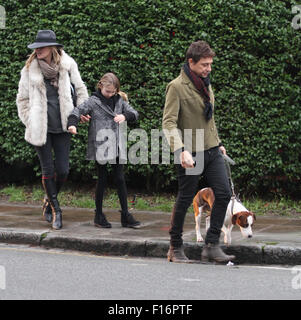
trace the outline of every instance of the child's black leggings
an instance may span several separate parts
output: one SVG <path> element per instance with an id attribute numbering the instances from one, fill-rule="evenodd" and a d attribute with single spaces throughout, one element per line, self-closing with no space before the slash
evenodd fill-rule
<path id="1" fill-rule="evenodd" d="M 126 184 L 124 176 L 123 168 L 124 164 L 120 164 L 111 164 L 112 170 L 113 170 L 114 180 L 117 190 L 118 195 L 120 202 L 122 213 L 126 214 L 128 212 L 127 195 L 127 191 Z M 95 195 L 96 213 L 98 214 L 102 214 L 103 199 L 105 190 L 107 184 L 107 180 L 108 174 L 107 164 L 102 165 L 97 162 L 96 163 L 98 178 Z"/>

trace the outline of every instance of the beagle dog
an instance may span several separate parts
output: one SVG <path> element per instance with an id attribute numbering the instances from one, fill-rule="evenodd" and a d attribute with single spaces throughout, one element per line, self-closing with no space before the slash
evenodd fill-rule
<path id="1" fill-rule="evenodd" d="M 244 238 L 250 238 L 253 236 L 252 227 L 253 224 L 256 219 L 256 217 L 254 213 L 246 209 L 237 197 L 232 196 L 227 208 L 223 226 L 222 230 L 224 234 L 224 244 L 231 244 L 231 232 L 234 225 L 238 225 Z M 203 188 L 196 194 L 193 200 L 193 208 L 195 216 L 196 230 L 197 241 L 199 242 L 203 241 L 203 239 L 200 231 L 201 217 L 202 213 L 206 213 L 206 232 L 210 226 L 210 216 L 213 205 L 215 198 L 212 188 Z"/>

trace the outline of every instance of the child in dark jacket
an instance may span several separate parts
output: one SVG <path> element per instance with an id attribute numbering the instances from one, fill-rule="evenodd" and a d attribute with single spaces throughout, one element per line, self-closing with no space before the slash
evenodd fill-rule
<path id="1" fill-rule="evenodd" d="M 98 82 L 97 89 L 88 100 L 73 110 L 68 119 L 68 131 L 73 134 L 77 134 L 77 126 L 81 115 L 90 115 L 91 119 L 89 127 L 87 155 L 87 159 L 96 161 L 98 178 L 95 195 L 95 202 L 96 206 L 94 222 L 96 227 L 111 228 L 111 224 L 107 220 L 102 210 L 104 193 L 106 188 L 108 172 L 107 167 L 109 162 L 112 166 L 113 172 L 121 207 L 121 223 L 123 227 L 130 227 L 134 228 L 140 225 L 140 222 L 135 220 L 132 214 L 128 213 L 127 194 L 127 189 L 123 169 L 126 158 L 124 142 L 120 135 L 121 129 L 126 127 L 126 121 L 136 121 L 138 118 L 138 112 L 129 105 L 126 94 L 120 91 L 120 82 L 114 73 L 107 73 Z"/>

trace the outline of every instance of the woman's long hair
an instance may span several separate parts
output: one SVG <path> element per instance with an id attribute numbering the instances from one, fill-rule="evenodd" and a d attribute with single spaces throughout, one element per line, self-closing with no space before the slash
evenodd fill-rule
<path id="1" fill-rule="evenodd" d="M 61 57 L 62 53 L 62 48 L 55 46 L 51 46 L 52 50 L 52 58 L 55 64 L 59 64 L 60 62 Z M 36 53 L 34 50 L 27 60 L 25 66 L 26 64 L 26 68 L 28 69 L 33 60 L 37 57 Z"/>

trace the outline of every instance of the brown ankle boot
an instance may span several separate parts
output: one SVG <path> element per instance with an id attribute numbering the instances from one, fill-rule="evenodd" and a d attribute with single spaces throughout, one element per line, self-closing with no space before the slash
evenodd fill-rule
<path id="1" fill-rule="evenodd" d="M 177 247 L 170 246 L 169 250 L 167 254 L 167 258 L 169 262 L 182 263 L 195 263 L 198 261 L 191 260 L 190 261 L 186 255 L 185 255 L 183 246 Z"/>
<path id="2" fill-rule="evenodd" d="M 220 244 L 212 244 L 208 243 L 210 244 L 206 244 L 203 249 L 201 258 L 202 262 L 214 261 L 217 262 L 221 263 L 224 262 L 228 262 L 235 259 L 235 256 L 233 255 L 226 255 L 222 250 L 219 245 Z"/>

